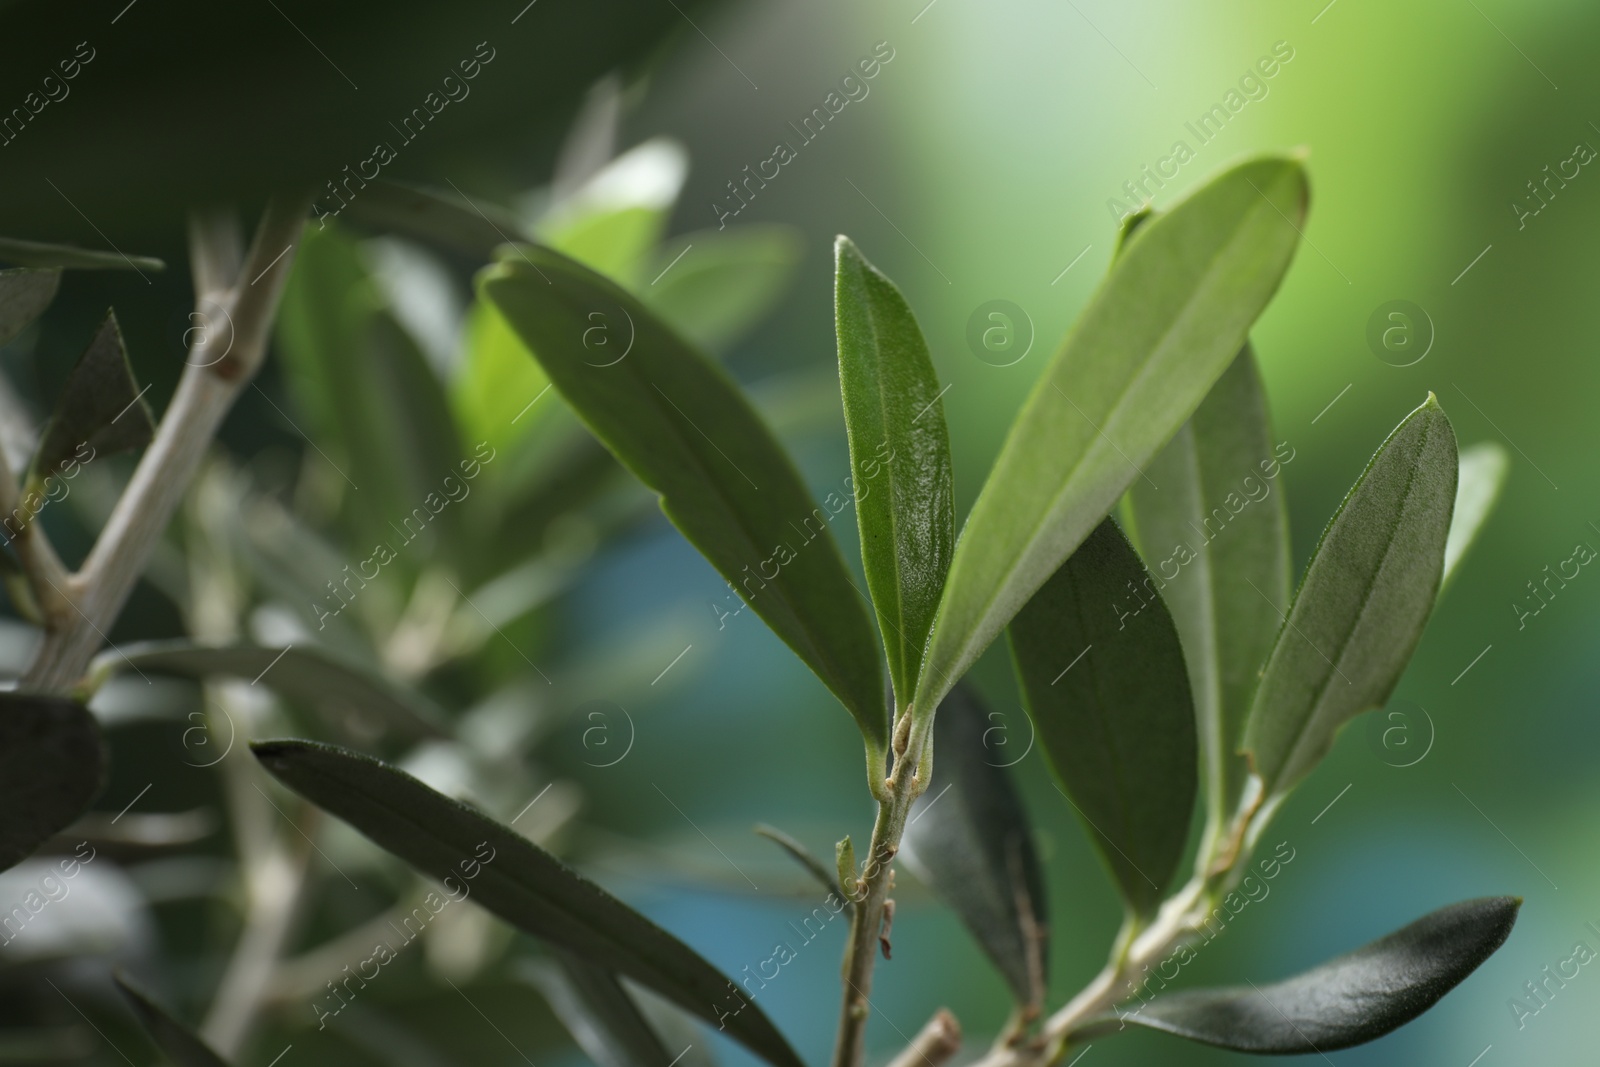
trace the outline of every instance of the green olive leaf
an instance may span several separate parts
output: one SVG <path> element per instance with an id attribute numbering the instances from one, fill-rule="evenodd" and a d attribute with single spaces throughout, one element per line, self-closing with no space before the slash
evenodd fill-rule
<path id="1" fill-rule="evenodd" d="M 888 719 L 880 668 L 866 611 L 831 534 L 831 520 L 850 503 L 835 491 L 818 507 L 779 443 L 736 386 L 715 365 L 684 342 L 631 295 L 598 274 L 548 249 L 527 245 L 482 274 L 479 288 L 527 345 L 568 403 L 615 456 L 660 497 L 662 510 L 748 604 L 822 680 L 852 714 L 868 743 L 880 752 L 888 743 Z"/>
<path id="2" fill-rule="evenodd" d="M 165 267 L 163 260 L 145 256 L 127 256 L 119 252 L 80 249 L 75 247 L 11 238 L 0 237 L 0 260 L 24 267 L 76 269 L 148 270 L 161 272 Z"/>
<path id="3" fill-rule="evenodd" d="M 250 645 L 204 645 L 181 639 L 138 642 L 102 653 L 90 668 L 91 688 L 97 688 L 107 675 L 127 669 L 169 673 L 199 680 L 221 675 L 245 679 L 316 711 L 331 725 L 337 726 L 353 714 L 374 718 L 403 736 L 414 740 L 447 736 L 445 712 L 414 688 L 397 685 L 382 675 L 324 647 L 307 645 L 279 648 Z"/>
<path id="4" fill-rule="evenodd" d="M 1337 730 L 1355 715 L 1386 703 L 1412 655 L 1436 601 L 1457 487 L 1458 465 L 1456 439 L 1448 418 L 1431 392 L 1427 400 L 1402 421 L 1374 456 L 1324 532 L 1265 667 L 1246 724 L 1243 745 L 1269 801 L 1290 791 L 1330 749 Z"/>
<path id="5" fill-rule="evenodd" d="M 939 385 L 921 332 L 910 307 L 892 282 L 865 260 L 848 238 L 841 236 L 836 241 L 836 317 L 840 381 L 849 442 L 863 564 L 899 705 L 908 705 L 949 565 L 954 541 L 954 506 L 951 456 Z"/>
<path id="6" fill-rule="evenodd" d="M 783 831 L 765 824 L 759 824 L 753 828 L 755 833 L 773 842 L 785 852 L 821 886 L 842 901 L 849 902 L 849 897 L 842 889 L 835 872 L 809 851 L 800 841 Z M 853 855 L 849 866 L 853 867 Z"/>
<path id="7" fill-rule="evenodd" d="M 1325 1053 L 1373 1041 L 1423 1014 L 1485 961 L 1509 936 L 1522 901 L 1498 896 L 1447 906 L 1351 953 L 1279 983 L 1164 993 L 1093 1024 L 1079 1037 L 1119 1030 L 1130 1023 L 1236 1051 L 1275 1055 Z"/>
<path id="8" fill-rule="evenodd" d="M 357 543 L 392 550 L 426 533 L 435 534 L 439 552 L 468 556 L 454 532 L 467 530 L 462 507 L 447 503 L 447 493 L 459 491 L 467 462 L 442 384 L 416 343 L 395 318 L 354 241 L 339 226 L 307 227 L 282 299 L 276 345 L 283 358 L 296 419 L 274 400 L 270 417 L 282 418 L 336 469 L 332 484 L 344 490 L 344 518 Z M 402 552 L 399 567 L 412 572 L 420 565 L 414 552 Z M 475 454 L 493 458 L 493 447 L 483 443 Z"/>
<path id="9" fill-rule="evenodd" d="M 962 682 L 946 698 L 934 722 L 935 776 L 928 791 L 913 806 L 903 839 L 905 864 L 955 911 L 1000 972 L 1020 1007 L 1035 1011 L 1042 1007 L 1048 979 L 1048 910 L 1042 869 L 1034 844 L 1030 821 L 1005 764 L 1022 756 L 1022 746 L 1006 736 L 1010 728 L 999 715 L 989 713 L 969 686 Z"/>
<path id="10" fill-rule="evenodd" d="M 272 740 L 251 743 L 257 759 L 280 781 L 318 807 L 343 820 L 424 875 L 464 886 L 476 903 L 524 932 L 656 991 L 693 1014 L 717 1026 L 776 1067 L 802 1067 L 802 1062 L 759 1007 L 738 995 L 738 987 L 687 945 L 511 828 L 437 792 L 397 768 L 347 749 L 300 740 Z"/>
<path id="11" fill-rule="evenodd" d="M 1022 692 L 1040 744 L 1055 775 L 1090 832 L 1131 911 L 1147 917 L 1157 909 L 1184 853 L 1197 787 L 1196 720 L 1181 646 L 1172 618 L 1134 550 L 1112 520 L 1106 518 L 1037 592 L 1009 626 L 1010 639 Z"/>
<path id="12" fill-rule="evenodd" d="M 1011 646 L 1024 700 L 1051 769 L 1093 837 L 1130 909 L 1142 916 L 1155 912 L 1184 852 L 1197 784 L 1195 713 L 1177 630 L 1138 555 L 1108 517 L 1037 591 L 1010 625 Z"/>
<path id="13" fill-rule="evenodd" d="M 98 723 L 83 705 L 67 699 L 13 692 L 0 693 L 0 871 L 14 866 L 80 817 L 103 788 L 106 760 Z"/>
<path id="14" fill-rule="evenodd" d="M 1298 158 L 1262 157 L 1234 166 L 1171 209 L 1140 224 L 1020 411 L 958 541 L 912 705 L 918 714 L 928 714 L 1024 604 L 1094 528 L 1144 467 L 1195 409 L 1241 348 L 1249 328 L 1277 288 L 1297 246 L 1308 199 L 1307 177 Z"/>
<path id="15" fill-rule="evenodd" d="M 1124 501 L 1128 528 L 1175 623 L 1183 647 L 1194 700 L 1211 817 L 1218 820 L 1230 814 L 1248 776 L 1248 763 L 1237 755 L 1251 701 L 1287 609 L 1290 590 L 1290 551 L 1287 512 L 1280 472 L 1286 444 L 1273 445 L 1265 393 L 1253 353 L 1247 344 L 1193 415 L 1152 462 L 1147 470 L 1160 492 L 1142 479 L 1133 482 Z"/>

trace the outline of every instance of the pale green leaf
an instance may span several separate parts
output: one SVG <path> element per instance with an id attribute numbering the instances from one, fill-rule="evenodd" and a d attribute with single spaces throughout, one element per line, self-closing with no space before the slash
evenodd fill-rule
<path id="1" fill-rule="evenodd" d="M 1269 800 L 1290 790 L 1327 753 L 1339 728 L 1355 715 L 1386 703 L 1412 655 L 1436 601 L 1457 486 L 1458 462 L 1455 434 L 1446 415 L 1430 392 L 1428 399 L 1402 421 L 1380 448 L 1322 535 L 1263 673 L 1246 725 L 1244 748 Z"/>
<path id="2" fill-rule="evenodd" d="M 1159 491 L 1143 479 L 1135 480 L 1125 497 L 1129 534 L 1140 549 L 1152 583 L 1170 610 L 1182 643 L 1195 705 L 1212 818 L 1224 817 L 1239 798 L 1249 765 L 1237 754 L 1251 700 L 1287 609 L 1290 591 L 1289 535 L 1281 471 L 1282 461 L 1295 455 L 1286 443 L 1273 445 L 1265 393 L 1253 354 L 1247 344 L 1189 420 L 1150 464 L 1147 472 Z"/>
<path id="3" fill-rule="evenodd" d="M 1235 166 L 1136 230 L 1018 415 L 960 537 L 919 680 L 914 707 L 928 714 L 1034 592 L 1100 521 L 1143 468 L 1195 409 L 1245 342 L 1247 331 L 1275 291 L 1291 261 L 1308 200 L 1307 178 L 1299 159 L 1266 156 Z"/>

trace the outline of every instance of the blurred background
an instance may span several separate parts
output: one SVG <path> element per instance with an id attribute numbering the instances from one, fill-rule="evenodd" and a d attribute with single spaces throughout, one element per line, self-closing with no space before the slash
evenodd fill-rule
<path id="1" fill-rule="evenodd" d="M 1150 194 L 1158 209 L 1243 152 L 1305 147 L 1314 193 L 1304 241 L 1287 281 L 1253 333 L 1282 442 L 1297 568 L 1382 437 L 1432 390 L 1465 444 L 1497 440 L 1513 457 L 1507 493 L 1439 609 L 1395 698 L 1404 740 L 1358 720 L 1274 824 L 1297 858 L 1184 980 L 1193 984 L 1281 978 L 1458 899 L 1507 892 L 1527 899 L 1511 942 L 1434 1010 L 1385 1040 L 1328 1057 L 1348 1064 L 1578 1062 L 1591 1046 L 1600 979 L 1586 968 L 1522 1025 L 1508 1003 L 1581 942 L 1600 950 L 1600 863 L 1595 845 L 1599 580 L 1580 575 L 1545 604 L 1527 586 L 1600 536 L 1600 478 L 1593 457 L 1600 175 L 1545 179 L 1600 149 L 1599 10 L 1581 3 L 1246 1 L 1212 4 L 936 0 L 619 4 L 595 15 L 552 2 L 340 16 L 286 0 L 211 28 L 144 1 L 81 18 L 10 3 L 5 107 L 88 38 L 99 54 L 0 156 L 0 233 L 166 257 L 166 273 L 71 273 L 47 318 L 0 354 L 21 401 L 45 411 L 102 312 L 114 304 L 155 410 L 169 397 L 190 321 L 181 214 L 190 203 L 232 199 L 252 215 L 275 182 L 335 177 L 485 38 L 497 58 L 384 173 L 506 207 L 532 231 L 579 246 L 555 170 L 663 138 L 600 190 L 653 213 L 624 272 L 642 292 L 749 227 L 760 247 L 728 259 L 758 290 L 700 320 L 737 378 L 752 385 L 820 497 L 849 473 L 833 363 L 831 238 L 845 232 L 903 289 L 922 322 L 946 394 L 961 511 L 970 505 L 1022 398 L 1105 271 L 1118 212 Z M 816 895 L 753 823 L 778 825 L 822 854 L 845 832 L 864 842 L 872 819 L 853 723 L 754 615 L 720 618 L 727 588 L 636 489 L 564 438 L 501 476 L 492 542 L 508 574 L 511 606 L 414 674 L 449 716 L 520 738 L 516 768 L 493 771 L 504 817 L 552 781 L 550 834 L 576 863 L 731 972 L 766 959 Z M 533 990 L 492 947 L 461 960 L 442 947 L 375 988 L 360 1020 L 319 1034 L 305 998 L 267 1011 L 242 1063 L 365 1062 L 582 1063 Z M 214 826 L 178 847 L 113 846 L 119 921 L 104 951 L 172 962 L 168 989 L 181 1014 L 199 1019 L 237 933 L 227 830 Z M 327 468 L 348 454 L 339 414 L 295 379 L 298 355 L 279 351 L 228 421 L 213 489 L 261 496 L 322 529 L 344 563 L 365 553 Z M 954 917 L 902 871 L 892 962 L 879 965 L 868 1047 L 886 1058 L 942 1004 L 955 1011 L 976 1049 L 1005 1021 L 1003 985 Z M 1048 857 L 1054 1004 L 1099 970 L 1120 915 L 1111 885 L 1036 750 L 1014 765 Z M 335 227 L 442 382 L 494 327 L 469 309 L 472 259 L 375 234 L 353 213 Z M 150 782 L 135 812 L 218 814 L 221 791 L 187 733 L 193 686 L 128 695 L 111 686 L 96 709 L 134 724 L 113 731 L 114 775 L 99 805 L 109 817 Z M 808 1062 L 824 1062 L 832 1043 L 843 924 L 806 946 L 760 999 Z M 57 1044 L 8 1051 L 11 1062 L 120 1062 L 59 1003 L 8 1010 Z M 119 644 L 194 632 L 193 588 L 148 580 L 111 636 Z M 1149 1033 L 1095 1042 L 1093 1063 L 1228 1063 L 1240 1058 Z M 1029 735 L 1003 653 L 991 651 L 974 675 L 1022 754 Z M 310 630 L 258 583 L 238 607 L 239 630 L 260 639 Z M 98 513 L 89 487 L 44 521 L 72 560 L 87 549 Z M 867 57 L 881 69 L 809 142 L 794 129 Z M 430 758 L 469 777 L 509 746 L 457 735 Z M 335 898 L 308 921 L 305 948 L 372 912 L 360 899 Z M 798 151 L 752 198 L 730 190 L 781 141 Z M 999 300 L 1017 339 L 1002 352 L 968 342 Z M 1369 339 L 1398 300 L 1415 332 L 1402 352 Z M 1198 120 L 1237 89 L 1245 104 L 1201 138 Z M 1173 178 L 1147 179 L 1181 140 L 1193 151 Z M 335 834 L 334 861 L 363 865 L 358 843 Z M 417 559 L 398 604 L 414 604 L 428 561 Z M 456 558 L 469 593 L 497 577 Z M 570 474 L 561 494 L 533 492 L 556 466 Z M 373 662 L 406 664 L 381 619 L 386 644 Z M 834 532 L 858 568 L 848 511 Z M 20 662 L 29 636 L 15 623 L 8 655 Z M 455 974 L 471 1004 L 437 979 Z"/>

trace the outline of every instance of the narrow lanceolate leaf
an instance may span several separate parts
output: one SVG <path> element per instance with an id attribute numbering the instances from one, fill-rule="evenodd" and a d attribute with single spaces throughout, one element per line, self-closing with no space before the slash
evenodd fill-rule
<path id="1" fill-rule="evenodd" d="M 1455 507 L 1446 543 L 1441 590 L 1449 583 L 1459 563 L 1475 540 L 1496 504 L 1504 486 L 1509 467 L 1509 457 L 1503 448 L 1495 442 L 1482 442 L 1462 450 L 1459 459 L 1459 476 Z"/>
<path id="2" fill-rule="evenodd" d="M 868 742 L 879 748 L 887 744 L 888 718 L 871 625 L 832 536 L 829 524 L 851 502 L 836 491 L 816 506 L 788 457 L 736 386 L 622 289 L 584 267 L 548 249 L 523 247 L 486 272 L 480 287 L 532 351 L 563 396 L 596 435 L 639 479 L 660 495 L 662 509 L 734 589 L 831 689 L 856 719 Z"/>
<path id="3" fill-rule="evenodd" d="M 1113 1031 L 1131 1023 L 1236 1051 L 1281 1055 L 1325 1053 L 1372 1041 L 1419 1017 L 1484 962 L 1508 938 L 1521 903 L 1517 898 L 1498 897 L 1468 901 L 1442 908 L 1371 944 L 1285 981 L 1272 984 L 1164 993 L 1094 1025 L 1098 1031 Z"/>
<path id="4" fill-rule="evenodd" d="M 294 416 L 280 408 L 271 417 L 288 419 L 310 439 L 336 470 L 330 481 L 346 492 L 343 516 L 358 544 L 383 547 L 406 572 L 419 566 L 416 551 L 395 551 L 427 530 L 442 552 L 463 554 L 464 539 L 450 534 L 463 530 L 463 508 L 452 503 L 471 493 L 461 474 L 478 469 L 466 460 L 442 385 L 420 349 L 390 311 L 356 243 L 337 225 L 307 229 L 284 294 L 278 329 L 278 347 L 287 368 L 286 382 L 294 399 Z M 492 446 L 474 452 L 480 461 L 494 458 Z"/>
<path id="5" fill-rule="evenodd" d="M 191 1029 L 178 1021 L 119 971 L 113 975 L 116 984 L 153 1042 L 168 1061 L 176 1067 L 227 1067 L 226 1061 L 205 1044 Z"/>
<path id="6" fill-rule="evenodd" d="M 100 251 L 12 238 L 0 237 L 0 261 L 27 267 L 78 269 L 121 269 L 160 271 L 166 266 L 160 259 L 144 256 L 128 256 L 116 251 Z"/>
<path id="7" fill-rule="evenodd" d="M 1161 490 L 1138 478 L 1126 496 L 1129 530 L 1175 623 L 1184 651 L 1193 696 L 1212 816 L 1221 818 L 1239 796 L 1249 767 L 1237 753 L 1254 691 L 1287 609 L 1290 590 L 1289 536 L 1282 484 L 1278 478 L 1287 445 L 1273 445 L 1265 394 L 1253 354 L 1247 344 L 1192 416 L 1146 471 Z"/>
<path id="8" fill-rule="evenodd" d="M 908 704 L 949 565 L 954 541 L 954 508 L 950 451 L 939 386 L 924 339 L 909 305 L 891 281 L 865 260 L 849 239 L 840 235 L 836 244 L 836 319 L 840 381 L 849 442 L 864 570 L 887 654 L 891 679 L 900 706 Z"/>
<path id="9" fill-rule="evenodd" d="M 801 1061 L 758 1006 L 738 996 L 736 985 L 684 943 L 513 830 L 437 792 L 396 768 L 349 750 L 304 741 L 278 740 L 253 743 L 252 748 L 266 770 L 312 803 L 338 817 L 428 877 L 465 886 L 477 904 L 529 934 L 656 991 L 697 1016 L 711 1022 L 777 1067 L 801 1067 Z"/>
<path id="10" fill-rule="evenodd" d="M 220 675 L 242 678 L 322 713 L 331 723 L 344 723 L 353 715 L 375 720 L 410 738 L 444 737 L 445 713 L 433 702 L 411 688 L 395 685 L 380 673 L 351 662 L 325 648 L 314 646 L 265 647 L 249 645 L 207 646 L 183 640 L 139 642 L 101 654 L 90 670 L 95 679 L 127 669 L 175 674 L 199 680 Z"/>
<path id="11" fill-rule="evenodd" d="M 95 458 L 145 446 L 154 434 L 154 422 L 135 379 L 115 314 L 109 311 L 93 339 L 70 373 L 33 461 L 32 477 L 41 480 L 58 472 L 68 461 L 87 462 Z"/>
<path id="12" fill-rule="evenodd" d="M 526 972 L 581 1049 L 599 1067 L 670 1067 L 674 1059 L 639 1007 L 613 972 L 572 954 L 556 950 L 552 960 L 531 961 Z"/>
<path id="13" fill-rule="evenodd" d="M 1197 785 L 1197 747 L 1195 718 L 1182 651 L 1173 621 L 1136 553 L 1111 520 L 1104 520 L 1024 607 L 1010 627 L 1010 639 L 1023 694 L 1041 746 L 1055 774 L 1109 866 L 1127 905 L 1138 915 L 1151 915 L 1161 902 L 1184 851 Z"/>
<path id="14" fill-rule="evenodd" d="M 1338 729 L 1353 716 L 1385 703 L 1410 659 L 1435 603 L 1456 492 L 1458 463 L 1455 435 L 1447 417 L 1432 394 L 1389 435 L 1323 534 L 1265 668 L 1247 722 L 1243 746 L 1269 797 L 1289 791 L 1327 752 Z"/>
<path id="15" fill-rule="evenodd" d="M 65 699 L 8 692 L 0 695 L 0 870 L 8 869 L 35 852 L 45 841 L 77 820 L 102 788 L 105 770 L 105 758 L 98 723 L 83 705 Z"/>
<path id="16" fill-rule="evenodd" d="M 10 342 L 41 314 L 53 300 L 59 287 L 60 273 L 59 269 L 14 268 L 0 271 L 0 347 Z"/>
<path id="17" fill-rule="evenodd" d="M 1038 1010 L 1046 993 L 1048 949 L 1047 898 L 1028 816 L 1005 766 L 1020 756 L 1023 748 L 1004 735 L 1012 728 L 999 717 L 988 713 L 970 687 L 963 684 L 951 691 L 935 719 L 935 777 L 929 790 L 914 806 L 904 835 L 906 864 L 958 914 L 1005 979 L 1018 1005 Z"/>
<path id="18" fill-rule="evenodd" d="M 848 900 L 833 871 L 792 836 L 774 827 L 763 824 L 754 827 L 755 832 L 778 845 L 820 885 L 842 901 Z"/>
<path id="19" fill-rule="evenodd" d="M 915 707 L 929 711 L 1033 594 L 1098 523 L 1159 450 L 1194 410 L 1243 345 L 1247 331 L 1280 283 L 1297 243 L 1309 196 L 1303 166 L 1295 159 L 1270 157 L 1249 161 L 1222 174 L 1169 211 L 1139 225 L 1024 405 L 976 502 L 957 546 L 918 684 Z"/>

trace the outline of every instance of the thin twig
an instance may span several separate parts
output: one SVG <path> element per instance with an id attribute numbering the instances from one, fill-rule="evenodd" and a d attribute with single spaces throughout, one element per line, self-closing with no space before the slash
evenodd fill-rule
<path id="1" fill-rule="evenodd" d="M 887 1067 L 939 1067 L 955 1055 L 961 1047 L 962 1035 L 958 1020 L 946 1009 L 940 1008 L 905 1049 L 889 1063 Z"/>
<path id="2" fill-rule="evenodd" d="M 930 762 L 931 715 L 915 723 L 909 710 L 902 714 L 894 732 L 895 763 L 880 803 L 864 870 L 855 887 L 850 938 L 845 954 L 842 1002 L 832 1067 L 860 1067 L 864 1059 L 866 1022 L 870 1009 L 870 992 L 887 898 L 892 884 L 892 862 L 897 854 L 911 804 L 927 788 Z M 919 754 L 908 759 L 907 752 Z"/>
<path id="3" fill-rule="evenodd" d="M 152 440 L 78 574 L 63 588 L 72 595 L 73 612 L 47 633 L 20 686 L 38 692 L 71 692 L 125 603 L 227 413 L 264 358 L 268 333 L 293 257 L 283 252 L 297 245 L 311 200 L 309 195 L 275 198 L 267 206 L 244 265 L 228 290 L 198 311 L 203 315 L 175 393 Z M 205 255 L 198 274 L 209 276 L 230 254 L 220 246 Z M 200 221 L 196 241 L 204 244 L 208 224 Z"/>

